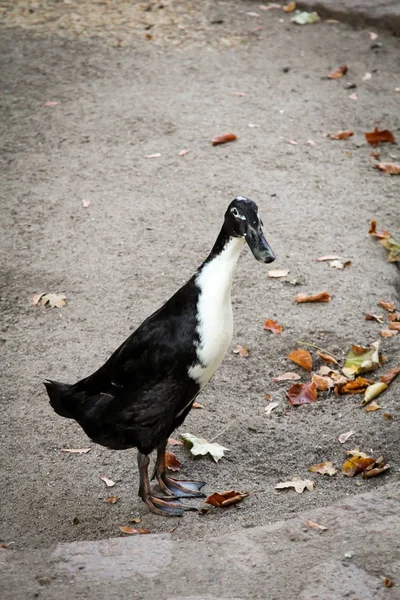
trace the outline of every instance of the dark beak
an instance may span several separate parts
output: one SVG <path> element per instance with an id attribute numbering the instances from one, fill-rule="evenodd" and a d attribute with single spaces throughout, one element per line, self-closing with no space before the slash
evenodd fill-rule
<path id="1" fill-rule="evenodd" d="M 261 262 L 267 263 L 271 263 L 275 260 L 276 256 L 269 245 L 264 236 L 261 226 L 260 225 L 255 228 L 249 227 L 245 237 L 248 244 L 255 258 Z"/>

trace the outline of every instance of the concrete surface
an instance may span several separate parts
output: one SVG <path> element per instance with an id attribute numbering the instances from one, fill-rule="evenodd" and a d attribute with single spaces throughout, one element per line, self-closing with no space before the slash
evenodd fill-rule
<path id="1" fill-rule="evenodd" d="M 175 534 L 146 535 L 97 541 L 62 544 L 47 549 L 27 551 L 7 551 L 0 554 L 2 600 L 29 600 L 34 597 L 43 600 L 69 599 L 104 600 L 117 599 L 164 600 L 243 600 L 248 599 L 289 600 L 394 600 L 400 598 L 400 520 L 398 516 L 400 488 L 399 483 L 383 486 L 378 491 L 350 498 L 338 504 L 300 514 L 292 519 L 203 541 L 183 541 Z M 306 526 L 307 519 L 325 526 L 329 529 L 320 532 Z M 386 577 L 391 579 L 393 586 L 388 588 L 383 584 Z"/>

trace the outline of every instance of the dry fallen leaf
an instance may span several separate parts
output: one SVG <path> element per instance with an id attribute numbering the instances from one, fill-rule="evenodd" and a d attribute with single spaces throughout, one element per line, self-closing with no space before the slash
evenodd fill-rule
<path id="1" fill-rule="evenodd" d="M 328 363 L 329 364 L 333 364 L 338 365 L 338 363 L 336 359 L 332 356 L 322 352 L 318 351 L 318 355 L 323 361 Z"/>
<path id="2" fill-rule="evenodd" d="M 195 402 L 192 404 L 192 408 L 197 409 L 204 409 L 204 406 L 201 404 L 197 402 Z"/>
<path id="3" fill-rule="evenodd" d="M 362 78 L 363 81 L 367 81 L 371 79 L 372 78 L 372 74 L 368 72 L 366 72 L 364 76 Z"/>
<path id="4" fill-rule="evenodd" d="M 286 5 L 285 5 L 282 7 L 283 11 L 289 13 L 289 12 L 293 12 L 296 8 L 296 3 L 297 2 L 293 1 Z"/>
<path id="5" fill-rule="evenodd" d="M 53 107 L 58 105 L 61 103 L 58 101 L 45 101 L 43 105 L 43 106 L 48 107 Z"/>
<path id="6" fill-rule="evenodd" d="M 235 134 L 231 133 L 226 133 L 212 138 L 211 142 L 213 146 L 226 143 L 229 142 L 234 141 L 238 138 Z"/>
<path id="7" fill-rule="evenodd" d="M 329 263 L 329 266 L 332 268 L 336 268 L 342 270 L 347 267 L 349 267 L 352 265 L 352 261 L 348 260 L 344 262 L 343 262 L 339 260 L 334 260 Z"/>
<path id="8" fill-rule="evenodd" d="M 271 319 L 267 319 L 264 323 L 263 328 L 270 331 L 274 334 L 278 335 L 282 333 L 283 329 L 282 325 L 281 325 L 277 323 Z"/>
<path id="9" fill-rule="evenodd" d="M 152 154 L 146 155 L 143 157 L 147 159 L 158 158 L 162 156 L 162 154 L 160 153 L 154 153 Z"/>
<path id="10" fill-rule="evenodd" d="M 275 486 L 275 489 L 283 489 L 293 487 L 297 493 L 302 493 L 306 489 L 313 492 L 314 482 L 311 480 L 303 480 L 299 477 L 294 477 L 292 481 L 290 481 L 279 483 Z"/>
<path id="11" fill-rule="evenodd" d="M 74 449 L 64 448 L 60 450 L 63 452 L 75 454 L 87 454 L 89 451 L 90 453 L 91 448 Z"/>
<path id="12" fill-rule="evenodd" d="M 398 366 L 391 369 L 385 374 L 380 377 L 380 381 L 385 383 L 389 385 L 397 376 L 400 372 L 400 365 L 398 365 Z"/>
<path id="13" fill-rule="evenodd" d="M 325 255 L 327 256 L 323 256 L 316 259 L 317 262 L 329 261 L 336 260 L 340 260 L 341 258 L 340 256 L 336 255 Z"/>
<path id="14" fill-rule="evenodd" d="M 378 302 L 378 305 L 390 312 L 394 312 L 395 311 L 395 307 L 394 302 L 390 301 L 384 301 L 382 300 Z"/>
<path id="15" fill-rule="evenodd" d="M 333 468 L 333 463 L 331 462 L 326 462 L 322 463 L 316 464 L 310 467 L 309 470 L 314 473 L 319 473 L 319 474 L 332 476 L 336 474 L 337 473 L 337 469 Z"/>
<path id="16" fill-rule="evenodd" d="M 181 463 L 173 452 L 166 451 L 165 453 L 166 465 L 167 469 L 171 470 L 171 471 L 175 472 L 179 470 L 181 466 Z"/>
<path id="17" fill-rule="evenodd" d="M 329 529 L 325 526 L 319 524 L 310 520 L 307 520 L 305 524 L 309 527 L 323 531 L 327 530 Z"/>
<path id="18" fill-rule="evenodd" d="M 331 133 L 328 134 L 328 137 L 333 140 L 343 140 L 348 139 L 348 138 L 353 136 L 355 132 L 351 131 L 340 131 L 335 134 Z"/>
<path id="19" fill-rule="evenodd" d="M 119 526 L 119 530 L 120 529 L 122 533 L 134 535 L 132 534 L 148 534 L 150 533 L 148 529 L 139 529 L 127 526 Z"/>
<path id="20" fill-rule="evenodd" d="M 392 313 L 388 315 L 388 318 L 390 322 L 400 322 L 400 313 L 396 312 L 397 313 Z"/>
<path id="21" fill-rule="evenodd" d="M 295 350 L 290 353 L 287 357 L 288 359 L 297 364 L 301 367 L 308 371 L 312 371 L 312 358 L 310 353 L 306 350 L 298 349 L 300 350 Z"/>
<path id="22" fill-rule="evenodd" d="M 395 144 L 396 142 L 394 136 L 392 132 L 388 130 L 380 130 L 376 126 L 373 132 L 365 132 L 365 137 L 368 143 L 374 146 L 378 145 L 386 142 Z"/>
<path id="23" fill-rule="evenodd" d="M 342 371 L 347 376 L 375 370 L 380 367 L 379 346 L 379 341 L 370 344 L 370 349 L 361 346 L 353 345 L 346 358 L 346 362 Z"/>
<path id="24" fill-rule="evenodd" d="M 90 207 L 91 203 L 91 201 L 86 199 L 82 199 L 82 202 L 83 208 L 87 208 Z"/>
<path id="25" fill-rule="evenodd" d="M 250 495 L 253 492 L 239 492 L 235 490 L 226 491 L 216 492 L 210 495 L 205 501 L 205 503 L 217 507 L 226 507 L 239 502 Z"/>
<path id="26" fill-rule="evenodd" d="M 325 291 L 311 296 L 300 295 L 302 294 L 296 296 L 295 300 L 297 303 L 316 302 L 330 302 L 331 297 L 329 293 Z"/>
<path id="27" fill-rule="evenodd" d="M 393 330 L 398 331 L 400 330 L 400 322 L 398 322 L 394 321 L 389 324 L 389 330 Z"/>
<path id="28" fill-rule="evenodd" d="M 386 465 L 383 457 L 376 459 L 360 451 L 357 448 L 346 453 L 352 457 L 344 463 L 342 467 L 342 473 L 347 476 L 352 477 L 362 472 L 362 477 L 365 478 L 373 477 L 382 473 L 391 467 L 387 464 Z"/>
<path id="29" fill-rule="evenodd" d="M 371 383 L 370 381 L 359 376 L 355 380 L 351 381 L 352 380 L 348 380 L 344 384 L 340 383 L 335 389 L 335 392 L 341 394 L 356 394 L 363 393 L 365 390 Z"/>
<path id="30" fill-rule="evenodd" d="M 288 140 L 288 143 L 292 145 L 298 145 L 298 142 L 297 142 L 293 140 Z"/>
<path id="31" fill-rule="evenodd" d="M 391 414 L 387 413 L 383 413 L 384 418 L 388 420 L 392 420 L 393 418 L 393 416 Z"/>
<path id="32" fill-rule="evenodd" d="M 115 486 L 115 482 L 112 480 L 108 478 L 104 475 L 99 475 L 100 479 L 105 483 L 107 487 L 111 487 Z"/>
<path id="33" fill-rule="evenodd" d="M 137 524 L 141 522 L 141 517 L 135 517 L 131 519 L 130 518 L 129 523 L 133 523 Z"/>
<path id="34" fill-rule="evenodd" d="M 246 358 L 248 358 L 249 354 L 249 352 L 248 348 L 244 347 L 239 344 L 238 344 L 234 347 L 233 352 L 233 353 L 238 354 L 243 357 Z"/>
<path id="35" fill-rule="evenodd" d="M 373 400 L 370 404 L 365 407 L 365 410 L 368 412 L 373 412 L 381 409 L 382 407 L 379 405 L 374 401 Z"/>
<path id="36" fill-rule="evenodd" d="M 41 293 L 34 296 L 32 301 L 32 305 L 38 305 L 39 303 L 44 306 L 48 306 L 52 308 L 56 307 L 60 308 L 66 305 L 66 296 L 63 294 Z"/>
<path id="37" fill-rule="evenodd" d="M 332 79 L 337 79 L 341 78 L 347 73 L 348 69 L 349 68 L 345 65 L 343 65 L 329 73 L 327 76 L 327 78 Z"/>
<path id="38" fill-rule="evenodd" d="M 384 318 L 380 315 L 372 314 L 366 314 L 365 319 L 365 320 L 370 321 L 375 321 L 381 324 L 384 322 L 383 319 Z"/>
<path id="39" fill-rule="evenodd" d="M 190 151 L 190 149 L 182 149 L 178 154 L 178 156 L 182 156 L 180 157 L 187 155 Z"/>
<path id="40" fill-rule="evenodd" d="M 215 442 L 208 442 L 206 439 L 200 438 L 189 433 L 182 433 L 179 437 L 186 443 L 191 446 L 190 451 L 194 456 L 210 454 L 215 462 L 218 462 L 224 455 L 225 451 L 229 451 L 229 449 Z"/>
<path id="41" fill-rule="evenodd" d="M 183 446 L 183 442 L 179 440 L 177 440 L 173 438 L 168 438 L 168 444 L 172 446 Z"/>
<path id="42" fill-rule="evenodd" d="M 322 376 L 318 374 L 313 374 L 312 376 L 312 380 L 316 385 L 318 390 L 321 391 L 326 391 L 330 389 L 330 388 L 334 386 L 334 382 L 330 377 Z"/>
<path id="43" fill-rule="evenodd" d="M 369 229 L 368 233 L 371 235 L 379 239 L 386 239 L 391 237 L 390 233 L 389 232 L 384 230 L 380 231 L 377 230 L 377 223 L 375 219 L 371 221 L 370 229 Z"/>
<path id="44" fill-rule="evenodd" d="M 349 95 L 349 99 L 354 100 L 352 101 L 357 101 L 358 99 L 358 97 L 356 93 L 353 93 Z"/>
<path id="45" fill-rule="evenodd" d="M 268 271 L 268 277 L 272 278 L 276 278 L 285 277 L 289 274 L 290 271 L 287 269 L 274 269 L 276 270 L 272 270 Z"/>
<path id="46" fill-rule="evenodd" d="M 389 588 L 393 586 L 393 581 L 389 578 L 384 576 L 383 581 L 384 586 Z"/>
<path id="47" fill-rule="evenodd" d="M 314 381 L 310 383 L 301 383 L 295 384 L 288 389 L 286 393 L 289 403 L 293 406 L 297 406 L 310 403 L 315 402 L 317 398 L 317 387 Z"/>
<path id="48" fill-rule="evenodd" d="M 385 330 L 381 330 L 380 335 L 384 338 L 390 338 L 396 336 L 398 332 L 395 330 L 387 329 L 383 329 Z"/>
<path id="49" fill-rule="evenodd" d="M 374 163 L 374 167 L 384 172 L 392 175 L 396 175 L 400 174 L 400 164 L 392 163 Z"/>
<path id="50" fill-rule="evenodd" d="M 276 382 L 289 381 L 293 381 L 301 379 L 301 376 L 293 372 L 288 372 L 273 378 L 273 381 Z"/>
<path id="51" fill-rule="evenodd" d="M 346 442 L 348 438 L 356 433 L 356 431 L 354 430 L 350 430 L 350 431 L 340 434 L 338 438 L 339 443 L 343 444 L 344 443 Z"/>
<path id="52" fill-rule="evenodd" d="M 270 415 L 272 410 L 279 406 L 279 402 L 272 402 L 265 407 L 265 412 L 266 416 L 268 416 Z"/>
<path id="53" fill-rule="evenodd" d="M 116 496 L 108 496 L 104 501 L 104 503 L 111 504 L 115 504 L 117 503 L 119 498 Z"/>
<path id="54" fill-rule="evenodd" d="M 366 388 L 365 392 L 364 399 L 362 403 L 363 406 L 367 404 L 372 400 L 373 400 L 378 396 L 384 391 L 388 388 L 388 384 L 384 382 L 376 382 Z"/>
<path id="55" fill-rule="evenodd" d="M 370 478 L 381 474 L 389 469 L 390 469 L 390 465 L 386 464 L 384 460 L 383 455 L 376 460 L 374 464 L 369 465 L 362 473 L 363 479 Z"/>

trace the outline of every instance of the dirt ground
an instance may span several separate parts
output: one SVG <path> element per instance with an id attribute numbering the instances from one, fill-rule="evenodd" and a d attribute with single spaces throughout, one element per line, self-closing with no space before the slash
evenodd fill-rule
<path id="1" fill-rule="evenodd" d="M 398 479 L 400 470 L 398 399 L 400 381 L 396 381 L 377 401 L 385 410 L 368 413 L 359 407 L 361 397 L 320 394 L 317 403 L 293 409 L 284 396 L 288 385 L 271 379 L 287 370 L 299 372 L 305 382 L 310 376 L 285 359 L 301 340 L 326 348 L 342 360 L 353 343 L 368 344 L 380 338 L 381 324 L 365 321 L 365 313 L 384 312 L 376 305 L 381 298 L 399 303 L 399 271 L 386 261 L 386 251 L 367 234 L 371 218 L 400 238 L 399 179 L 373 169 L 363 132 L 380 126 L 400 137 L 400 87 L 399 39 L 379 32 L 380 46 L 373 47 L 368 31 L 325 22 L 299 28 L 290 22 L 290 16 L 277 11 L 258 11 L 256 2 L 205 2 L 201 17 L 168 27 L 168 35 L 154 25 L 149 40 L 145 22 L 122 37 L 110 27 L 109 35 L 100 36 L 88 25 L 81 34 L 53 25 L 38 27 L 27 19 L 17 22 L 4 11 L 0 37 L 2 87 L 1 110 L 1 347 L 2 365 L 0 435 L 2 472 L 1 539 L 17 548 L 42 547 L 58 542 L 119 536 L 119 527 L 138 515 L 151 532 L 165 532 L 174 526 L 176 539 L 199 539 L 292 517 L 300 511 L 325 505 Z M 247 195 L 260 205 L 268 241 L 279 257 L 273 267 L 291 269 L 286 280 L 267 278 L 268 266 L 256 262 L 246 248 L 239 263 L 233 290 L 235 341 L 251 349 L 247 361 L 230 351 L 216 375 L 199 399 L 205 409 L 193 410 L 181 429 L 209 439 L 228 428 L 217 440 L 231 451 L 217 464 L 207 458 L 194 459 L 185 448 L 176 448 L 184 477 L 207 480 L 207 492 L 231 488 L 258 492 L 233 508 L 169 519 L 153 516 L 137 497 L 138 478 L 135 451 L 115 452 L 93 445 L 75 423 L 58 417 L 48 404 L 42 382 L 45 377 L 72 382 L 96 369 L 125 337 L 181 285 L 206 256 L 220 228 L 225 208 L 235 195 Z M 391 467 L 386 475 L 368 480 L 312 475 L 308 466 L 330 459 L 339 468 L 347 450 L 357 446 L 376 455 L 384 454 Z M 43 291 L 65 293 L 69 304 L 61 309 L 31 307 L 32 296 Z M 275 491 L 275 484 L 297 475 L 315 480 L 314 492 Z M 294 304 L 295 294 L 329 290 L 333 300 L 328 304 Z M 400 363 L 399 337 L 381 340 L 383 352 L 390 359 L 381 372 Z M 352 266 L 340 272 L 315 258 L 332 252 L 352 261 Z M 210 138 L 226 131 L 237 133 L 236 143 L 212 148 Z M 284 324 L 280 337 L 262 330 L 267 317 Z M 400 161 L 398 146 L 384 144 L 382 161 Z M 326 80 L 326 74 L 343 63 L 350 67 L 342 80 Z M 331 141 L 324 134 L 350 129 L 356 133 L 347 141 Z M 279 405 L 268 418 L 264 413 L 267 392 Z M 67 455 L 61 448 L 92 448 L 86 455 Z M 342 446 L 337 435 L 352 429 L 357 432 Z M 118 483 L 108 490 L 98 475 L 104 474 Z M 114 506 L 102 502 L 111 492 L 120 498 Z M 182 11 L 184 3 L 168 3 L 168 10 Z M 321 366 L 313 351 L 315 367 Z"/>

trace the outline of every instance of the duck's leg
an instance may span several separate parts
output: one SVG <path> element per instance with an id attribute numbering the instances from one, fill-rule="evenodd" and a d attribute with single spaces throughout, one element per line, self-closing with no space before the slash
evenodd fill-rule
<path id="1" fill-rule="evenodd" d="M 162 491 L 168 495 L 171 495 L 177 497 L 206 497 L 200 490 L 205 484 L 204 482 L 191 480 L 175 480 L 167 475 L 166 462 L 166 451 L 167 439 L 158 446 L 157 453 L 157 459 L 154 474 Z"/>
<path id="2" fill-rule="evenodd" d="M 198 510 L 194 507 L 185 506 L 179 499 L 163 499 L 152 496 L 150 482 L 148 474 L 149 456 L 138 452 L 138 457 L 137 455 L 140 479 L 139 495 L 146 504 L 151 512 L 163 516 L 182 516 L 185 510 Z"/>

